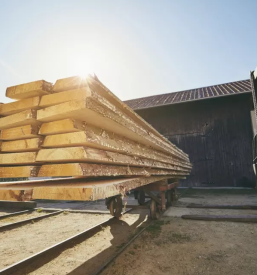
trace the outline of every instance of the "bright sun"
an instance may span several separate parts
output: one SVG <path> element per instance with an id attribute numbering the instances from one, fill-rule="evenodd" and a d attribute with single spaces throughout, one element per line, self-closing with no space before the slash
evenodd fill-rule
<path id="1" fill-rule="evenodd" d="M 73 69 L 73 74 L 78 75 L 83 78 L 86 78 L 89 74 L 93 74 L 93 72 L 91 64 L 87 61 L 84 61 L 87 59 L 82 59 L 78 60 L 74 60 Z"/>
<path id="2" fill-rule="evenodd" d="M 90 43 L 90 41 L 87 43 L 83 40 L 79 41 L 76 41 L 76 43 L 70 42 L 70 44 L 66 45 L 65 51 L 60 53 L 61 56 L 64 56 L 63 61 L 63 66 L 62 70 L 65 71 L 65 75 L 70 76 L 79 76 L 82 78 L 87 78 L 88 75 L 101 74 L 105 69 L 109 67 L 108 65 L 106 51 L 99 43 Z"/>

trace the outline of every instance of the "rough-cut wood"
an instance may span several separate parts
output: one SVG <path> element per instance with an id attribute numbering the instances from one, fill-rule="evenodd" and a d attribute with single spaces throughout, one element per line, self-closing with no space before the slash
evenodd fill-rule
<path id="1" fill-rule="evenodd" d="M 52 148 L 64 147 L 85 146 L 123 153 L 147 158 L 157 160 L 163 162 L 171 162 L 175 159 L 166 155 L 161 152 L 148 147 L 115 134 L 93 126 L 84 124 L 84 131 L 71 133 L 62 134 L 56 135 L 46 136 L 44 142 L 42 146 Z"/>
<path id="2" fill-rule="evenodd" d="M 36 160 L 36 152 L 26 152 L 24 153 L 16 153 L 0 154 L 0 166 L 3 165 L 19 165 L 17 164 L 24 165 L 35 164 Z"/>
<path id="3" fill-rule="evenodd" d="M 69 77 L 61 79 L 58 79 L 55 83 L 53 87 L 53 91 L 56 92 L 60 92 L 69 90 L 82 88 L 86 86 L 87 86 L 87 78 L 86 78 L 79 76 L 72 76 L 74 77 Z"/>
<path id="4" fill-rule="evenodd" d="M 172 144 L 170 143 L 164 138 L 164 140 L 157 137 L 146 130 L 145 131 L 144 125 L 139 126 L 139 124 L 135 122 L 128 116 L 123 111 L 123 107 L 124 103 L 118 104 L 122 109 L 117 108 L 117 107 L 109 102 L 105 97 L 106 93 L 102 93 L 102 96 L 95 92 L 91 90 L 88 85 L 84 90 L 82 88 L 78 91 L 74 90 L 70 91 L 60 92 L 58 98 L 56 95 L 48 97 L 47 103 L 50 104 L 50 103 L 54 104 L 58 102 L 70 100 L 76 98 L 75 95 L 73 98 L 73 92 L 77 91 L 76 92 L 79 96 L 81 100 L 90 98 L 95 100 L 99 103 L 101 103 L 101 109 L 106 108 L 109 110 L 109 113 L 112 112 L 120 117 L 122 117 L 126 126 L 131 125 L 130 130 L 136 131 L 143 136 L 148 137 L 148 139 L 154 140 L 156 144 L 161 144 L 164 149 L 166 148 L 167 151 L 176 151 L 177 156 L 182 155 L 185 159 L 189 159 L 187 155 Z M 99 105 L 98 110 L 99 112 Z"/>
<path id="5" fill-rule="evenodd" d="M 0 167 L 0 177 L 3 178 L 11 178 L 28 177 L 37 177 L 40 166 L 16 166 L 14 167 Z"/>
<path id="6" fill-rule="evenodd" d="M 34 138 L 39 137 L 38 133 L 39 129 L 39 126 L 37 125 L 23 125 L 25 126 L 21 126 L 7 129 L 2 130 L 0 134 L 0 139 L 3 140 L 16 140 L 23 139 Z"/>
<path id="7" fill-rule="evenodd" d="M 20 182 L 12 182 L 0 183 L 0 189 L 23 190 L 28 194 L 29 190 L 33 189 L 30 199 L 42 199 L 65 200 L 95 200 L 102 199 L 120 194 L 125 195 L 129 191 L 138 187 L 142 186 L 161 180 L 173 178 L 172 176 L 155 176 L 151 177 L 137 177 L 126 179 L 116 179 L 96 181 L 82 179 L 76 180 L 75 179 L 52 181 L 46 180 L 42 181 Z"/>
<path id="8" fill-rule="evenodd" d="M 42 124 L 39 131 L 39 134 L 44 135 L 51 135 L 76 132 L 83 130 L 84 130 L 86 124 L 80 121 L 74 120 L 68 118 L 62 120 L 45 123 Z"/>
<path id="9" fill-rule="evenodd" d="M 95 200 L 102 199 L 120 194 L 126 195 L 124 194 L 132 189 L 154 182 L 158 180 L 163 177 L 143 177 L 139 178 L 129 179 L 103 181 L 88 183 L 87 184 L 81 183 L 79 188 L 77 183 L 74 187 L 71 184 L 65 188 L 66 187 L 43 187 L 45 188 L 38 187 L 34 188 L 32 198 L 35 199 L 40 199 L 49 198 L 59 200 Z"/>
<path id="10" fill-rule="evenodd" d="M 80 120 L 83 120 L 89 123 L 94 123 L 94 125 L 100 128 L 105 128 L 105 129 L 127 137 L 128 138 L 153 147 L 164 152 L 171 154 L 175 157 L 183 159 L 187 161 L 189 159 L 170 147 L 166 146 L 162 143 L 155 140 L 146 132 L 142 128 L 138 127 L 132 122 L 124 115 L 120 112 L 118 110 L 114 111 L 108 108 L 102 101 L 98 96 L 92 93 L 97 98 L 89 97 L 83 101 L 70 101 L 43 109 L 37 111 L 37 119 L 43 122 L 47 122 L 69 118 Z"/>
<path id="11" fill-rule="evenodd" d="M 0 130 L 14 127 L 27 125 L 28 124 L 39 124 L 39 123 L 36 119 L 36 114 L 37 114 L 36 110 L 32 110 L 30 109 L 22 112 L 17 113 L 6 117 L 0 118 Z"/>
<path id="12" fill-rule="evenodd" d="M 158 168 L 169 169 L 175 169 L 178 167 L 182 167 L 183 169 L 190 170 L 191 168 L 188 164 L 174 161 L 169 164 L 147 159 L 122 154 L 108 151 L 85 147 L 70 147 L 66 148 L 43 149 L 39 150 L 37 157 L 37 161 L 42 162 L 62 163 L 67 162 L 84 162 L 105 163 L 109 163 L 125 165 L 138 166 Z"/>
<path id="13" fill-rule="evenodd" d="M 38 173 L 38 177 L 63 177 L 67 176 L 80 177 L 101 177 L 106 176 L 110 177 L 117 176 L 143 176 L 160 175 L 164 175 L 181 176 L 185 175 L 185 172 L 176 171 L 160 169 L 155 169 L 132 167 L 127 166 L 105 165 L 101 164 L 81 163 L 70 163 L 66 164 L 58 164 L 42 165 Z"/>
<path id="14" fill-rule="evenodd" d="M 40 148 L 43 142 L 43 137 L 39 137 L 41 138 L 36 138 L 19 140 L 4 142 L 2 142 L 1 148 L 1 152 L 29 152 L 38 151 Z"/>
<path id="15" fill-rule="evenodd" d="M 175 147 L 172 143 L 163 136 L 155 129 L 138 115 L 128 106 L 125 104 L 117 97 L 106 87 L 101 83 L 97 77 L 93 77 L 89 76 L 87 78 L 83 78 L 78 76 L 74 76 L 66 78 L 57 80 L 53 88 L 55 92 L 59 92 L 64 91 L 75 89 L 80 89 L 84 87 L 88 89 L 90 88 L 101 96 L 105 98 L 113 105 L 122 110 L 127 116 L 131 118 L 137 123 L 147 129 L 150 135 L 155 136 L 162 140 L 170 146 Z M 176 148 L 183 154 L 185 154 L 180 149 Z"/>
<path id="16" fill-rule="evenodd" d="M 17 113 L 21 112 L 28 109 L 38 109 L 39 107 L 40 97 L 31 97 L 33 98 L 28 98 L 17 101 L 11 102 L 12 103 L 1 104 L 0 107 L 0 115 L 3 116 L 11 115 Z"/>
<path id="17" fill-rule="evenodd" d="M 6 92 L 6 96 L 13 99 L 21 99 L 33 97 L 48 94 L 52 92 L 52 84 L 43 80 L 38 80 L 40 81 L 36 81 L 28 83 L 18 85 L 10 87 L 7 88 Z"/>
<path id="18" fill-rule="evenodd" d="M 23 191 L 21 190 L 0 190 L 0 200 L 3 200 L 8 201 L 6 200 L 13 201 L 22 201 L 23 197 Z"/>
<path id="19" fill-rule="evenodd" d="M 42 96 L 40 103 L 40 107 L 43 108 L 50 106 L 55 105 L 72 100 L 76 99 L 77 100 L 84 100 L 89 96 L 91 96 L 91 91 L 88 87 L 88 90 L 85 86 L 85 88 L 69 90 L 70 91 L 65 91 L 60 93 L 56 93 L 48 95 Z"/>
<path id="20" fill-rule="evenodd" d="M 91 89 L 99 94 L 103 97 L 107 99 L 110 103 L 116 106 L 118 107 L 116 108 L 122 109 L 124 113 L 134 121 L 143 127 L 147 129 L 147 130 L 151 136 L 160 138 L 162 140 L 170 146 L 175 147 L 171 142 L 162 135 L 154 128 L 147 122 L 135 112 L 126 104 L 124 103 L 116 96 L 104 85 L 97 79 L 94 78 L 89 76 L 87 79 L 87 84 Z M 176 147 L 177 150 L 184 155 L 189 156 L 183 152 L 183 151 Z"/>

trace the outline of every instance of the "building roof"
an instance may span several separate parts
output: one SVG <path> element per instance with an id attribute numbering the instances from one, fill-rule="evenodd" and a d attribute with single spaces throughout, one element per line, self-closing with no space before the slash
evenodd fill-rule
<path id="1" fill-rule="evenodd" d="M 151 108 L 161 106 L 187 102 L 191 101 L 195 101 L 204 99 L 215 98 L 225 96 L 251 92 L 251 85 L 250 80 L 241 80 L 243 81 L 238 81 L 217 85 L 188 90 L 170 93 L 152 96 L 135 99 L 124 101 L 128 106 L 135 110 Z"/>

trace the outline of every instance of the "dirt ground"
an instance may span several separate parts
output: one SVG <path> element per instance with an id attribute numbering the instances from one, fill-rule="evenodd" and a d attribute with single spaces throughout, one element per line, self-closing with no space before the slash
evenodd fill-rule
<path id="1" fill-rule="evenodd" d="M 1 269 L 38 252 L 67 238 L 108 219 L 110 215 L 85 214 L 69 213 L 62 213 L 58 215 L 50 217 L 46 219 L 19 227 L 8 231 L 0 232 L 0 269 Z"/>
<path id="2" fill-rule="evenodd" d="M 44 258 L 41 262 L 33 264 L 27 269 L 25 274 L 36 275 L 49 275 L 47 274 L 60 275 L 66 274 L 73 275 L 79 275 L 92 274 L 107 260 L 119 250 L 122 245 L 128 241 L 135 233 L 138 227 L 146 223 L 148 212 L 147 210 L 142 210 L 138 213 L 136 210 L 131 214 L 127 214 L 120 220 L 115 220 L 101 231 L 89 238 L 70 248 L 59 252 L 57 257 L 51 258 Z M 16 275 L 25 273 L 24 272 L 16 273 Z M 38 268 L 37 266 L 42 266 Z"/>
<path id="3" fill-rule="evenodd" d="M 237 215 L 242 214 L 257 215 L 257 210 L 235 210 L 199 209 L 185 208 L 191 203 L 226 204 L 252 204 L 257 205 L 257 190 L 180 190 L 181 196 L 178 202 L 167 210 L 161 220 L 152 222 L 143 234 L 134 242 L 109 266 L 102 273 L 103 275 L 124 274 L 130 275 L 135 274 L 158 274 L 194 275 L 201 274 L 222 275 L 257 274 L 257 224 L 228 222 L 193 221 L 181 219 L 182 214 L 221 214 Z M 35 275 L 59 275 L 63 274 L 76 275 L 84 275 L 91 274 L 118 251 L 126 242 L 132 238 L 139 229 L 150 224 L 147 220 L 149 211 L 141 209 L 132 211 L 120 220 L 115 220 L 101 230 L 94 233 L 89 237 L 84 237 L 68 247 L 38 260 L 29 265 L 26 270 L 20 270 L 16 275 L 26 274 Z M 76 214 L 71 212 L 67 214 L 62 214 L 6 232 L 0 233 L 0 269 L 31 255 L 70 236 L 82 231 L 106 219 L 110 215 L 92 214 Z M 75 210 L 79 207 L 75 202 L 61 204 L 64 209 L 70 203 Z M 98 209 L 103 208 L 103 202 L 90 205 Z M 83 203 L 80 207 L 87 207 Z M 56 207 L 51 203 L 50 207 Z"/>
<path id="4" fill-rule="evenodd" d="M 47 214 L 50 214 L 50 212 L 47 212 L 39 210 L 37 211 L 29 212 L 28 214 L 24 214 L 7 218 L 0 220 L 0 227 L 4 225 L 21 221 L 27 219 L 35 218 L 41 216 L 43 216 Z"/>
<path id="5" fill-rule="evenodd" d="M 257 274 L 257 224 L 226 222 L 191 221 L 182 219 L 178 216 L 194 210 L 194 214 L 210 213 L 215 214 L 257 214 L 257 210 L 218 210 L 190 209 L 184 208 L 188 203 L 251 204 L 257 205 L 257 196 L 255 190 L 247 191 L 248 190 L 234 191 L 228 191 L 214 192 L 196 190 L 184 193 L 177 204 L 178 207 L 171 208 L 165 213 L 169 212 L 168 216 L 159 221 L 154 222 L 135 242 L 118 257 L 114 263 L 103 272 L 103 275 L 125 274 L 127 275 L 138 274 L 142 275 L 147 274 L 158 274 L 195 275 L 200 274 L 227 275 Z"/>

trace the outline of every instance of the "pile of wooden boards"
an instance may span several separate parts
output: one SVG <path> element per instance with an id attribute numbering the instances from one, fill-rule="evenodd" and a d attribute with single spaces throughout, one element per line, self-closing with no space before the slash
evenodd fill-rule
<path id="1" fill-rule="evenodd" d="M 87 178 L 96 185 L 101 180 L 106 179 L 110 180 L 125 177 L 147 179 L 145 184 L 156 178 L 173 178 L 178 179 L 183 178 L 190 173 L 192 166 L 187 155 L 170 142 L 107 89 L 96 77 L 88 76 L 87 78 L 75 77 L 60 79 L 53 85 L 43 80 L 15 86 L 7 88 L 6 96 L 18 101 L 0 105 L 0 127 L 1 133 L 0 178 L 31 177 L 62 177 Z M 4 183 L 0 187 L 7 188 L 14 185 Z M 38 187 L 39 183 L 30 182 L 31 187 Z M 17 183 L 15 188 L 21 187 L 23 183 Z M 55 182 L 51 182 L 51 186 L 55 186 Z"/>

